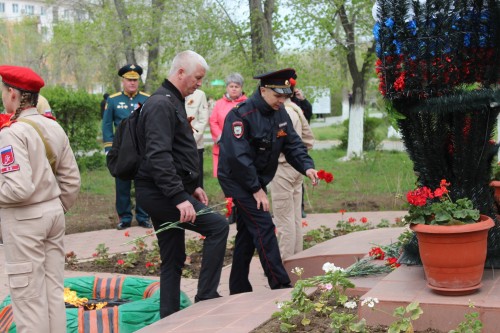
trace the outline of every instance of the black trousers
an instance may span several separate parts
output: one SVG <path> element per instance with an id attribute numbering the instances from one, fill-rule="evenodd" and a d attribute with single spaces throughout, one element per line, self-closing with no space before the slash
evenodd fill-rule
<path id="1" fill-rule="evenodd" d="M 227 221 L 223 216 L 215 212 L 197 216 L 195 223 L 182 223 L 181 225 L 184 229 L 173 228 L 159 233 L 157 235 L 161 258 L 160 287 L 160 317 L 163 318 L 180 310 L 180 285 L 182 269 L 186 258 L 185 249 L 185 229 L 192 230 L 206 237 L 203 247 L 203 255 L 196 300 L 203 300 L 220 297 L 217 291 L 219 285 L 225 252 L 229 228 Z M 155 185 L 147 182 L 136 182 L 136 189 L 137 201 L 150 216 L 155 230 L 158 230 L 160 225 L 166 222 L 177 222 L 180 218 L 179 210 L 162 193 Z M 197 212 L 206 207 L 206 206 L 190 196 L 190 201 Z"/>
<path id="2" fill-rule="evenodd" d="M 252 291 L 252 287 L 249 279 L 249 268 L 255 249 L 257 249 L 262 267 L 268 280 L 269 286 L 273 289 L 278 289 L 290 286 L 290 279 L 282 263 L 280 254 L 274 225 L 270 213 L 256 208 L 257 204 L 255 199 L 252 197 L 233 199 L 237 209 L 237 233 L 236 238 L 229 284 L 230 294 L 235 294 Z"/>

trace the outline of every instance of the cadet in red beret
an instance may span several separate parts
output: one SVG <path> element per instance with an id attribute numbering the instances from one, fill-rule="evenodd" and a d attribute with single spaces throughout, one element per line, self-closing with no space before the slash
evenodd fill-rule
<path id="1" fill-rule="evenodd" d="M 5 256 L 5 271 L 8 276 L 14 319 L 18 332 L 41 332 L 62 333 L 66 332 L 66 313 L 63 295 L 64 291 L 64 268 L 65 256 L 63 238 L 65 231 L 65 222 L 64 213 L 75 203 L 80 187 L 80 176 L 75 158 L 64 130 L 56 121 L 39 114 L 36 108 L 39 90 L 45 85 L 43 79 L 30 68 L 13 66 L 0 66 L 2 100 L 7 114 L 11 115 L 9 122 L 0 128 L 0 184 L 0 210 L 3 240 L 6 247 Z"/>

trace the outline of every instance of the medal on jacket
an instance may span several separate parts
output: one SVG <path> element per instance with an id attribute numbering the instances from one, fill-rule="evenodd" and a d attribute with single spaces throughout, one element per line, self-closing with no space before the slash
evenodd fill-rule
<path id="1" fill-rule="evenodd" d="M 236 121 L 232 123 L 232 125 L 233 135 L 238 139 L 239 139 L 243 136 L 244 130 L 243 123 L 240 121 Z"/>
<path id="2" fill-rule="evenodd" d="M 283 129 L 280 129 L 277 133 L 277 138 L 283 137 L 288 135 L 287 134 Z"/>

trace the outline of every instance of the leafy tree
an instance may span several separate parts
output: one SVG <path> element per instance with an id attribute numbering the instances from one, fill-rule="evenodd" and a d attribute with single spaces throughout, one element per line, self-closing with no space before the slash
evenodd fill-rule
<path id="1" fill-rule="evenodd" d="M 347 152 L 347 157 L 360 156 L 363 151 L 363 118 L 367 83 L 369 75 L 373 73 L 374 55 L 374 43 L 371 34 L 371 29 L 373 25 L 373 20 L 371 16 L 371 7 L 374 3 L 369 0 L 356 0 L 350 1 L 342 0 L 325 2 L 321 0 L 296 0 L 288 2 L 291 6 L 293 2 L 294 13 L 285 17 L 285 22 L 289 22 L 298 30 L 304 33 L 298 37 L 303 44 L 319 47 L 326 47 L 331 50 L 332 56 L 344 58 L 349 71 L 352 82 L 352 92 L 353 104 L 351 110 L 349 126 L 349 140 Z"/>
<path id="2" fill-rule="evenodd" d="M 11 21 L 4 19 L 0 20 L 0 58 L 4 64 L 12 64 L 30 67 L 44 77 L 47 72 L 47 55 L 46 44 L 41 34 L 38 29 L 38 21 L 33 18 L 26 17 L 20 21 Z"/>

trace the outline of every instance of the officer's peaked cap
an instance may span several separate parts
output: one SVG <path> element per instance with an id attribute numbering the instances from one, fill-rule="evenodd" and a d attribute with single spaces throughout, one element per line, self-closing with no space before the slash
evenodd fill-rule
<path id="1" fill-rule="evenodd" d="M 143 68 L 136 64 L 128 64 L 119 69 L 118 74 L 120 76 L 124 78 L 131 79 L 139 79 L 143 72 Z"/>
<path id="2" fill-rule="evenodd" d="M 292 82 L 295 75 L 296 78 L 295 70 L 292 68 L 287 68 L 276 71 L 265 73 L 253 77 L 260 80 L 260 85 L 263 87 L 269 88 L 280 94 L 292 94 Z"/>
<path id="3" fill-rule="evenodd" d="M 0 68 L 0 76 L 2 77 L 2 81 L 7 85 L 20 90 L 32 93 L 39 93 L 40 89 L 44 86 L 44 80 L 35 72 L 31 69 L 26 67 L 14 66 L 6 65 L 2 65 Z"/>

